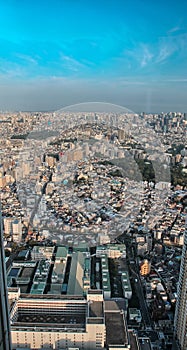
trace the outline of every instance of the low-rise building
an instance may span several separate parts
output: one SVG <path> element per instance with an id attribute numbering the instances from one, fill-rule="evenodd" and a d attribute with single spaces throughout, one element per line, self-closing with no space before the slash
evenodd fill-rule
<path id="1" fill-rule="evenodd" d="M 99 246 L 96 248 L 96 257 L 100 257 L 105 254 L 109 257 L 107 258 L 120 258 L 118 257 L 126 258 L 126 248 L 125 244 L 118 244 L 120 245 L 114 244 L 109 244 L 105 245 Z"/>
<path id="2" fill-rule="evenodd" d="M 102 282 L 102 287 L 105 299 L 106 298 L 110 298 L 111 296 L 110 276 L 109 272 L 108 259 L 107 255 L 102 255 L 101 258 L 101 264 Z"/>
<path id="3" fill-rule="evenodd" d="M 142 319 L 141 313 L 139 309 L 135 308 L 129 308 L 129 320 L 132 321 L 137 321 L 135 322 L 140 323 Z"/>
<path id="4" fill-rule="evenodd" d="M 51 247 L 38 246 L 34 246 L 31 252 L 31 256 L 33 260 L 36 260 L 47 259 L 51 260 L 54 250 L 54 247 L 53 246 Z"/>
<path id="5" fill-rule="evenodd" d="M 130 281 L 128 272 L 127 271 L 123 271 L 121 275 L 121 279 L 123 294 L 124 298 L 131 299 L 132 295 L 132 290 Z"/>

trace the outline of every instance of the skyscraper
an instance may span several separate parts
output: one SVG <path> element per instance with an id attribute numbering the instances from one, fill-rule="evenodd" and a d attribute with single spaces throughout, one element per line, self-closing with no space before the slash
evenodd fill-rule
<path id="1" fill-rule="evenodd" d="M 10 332 L 9 321 L 8 301 L 7 294 L 6 279 L 5 260 L 4 255 L 3 240 L 2 221 L 1 210 L 0 212 L 0 350 L 10 350 L 11 348 Z"/>
<path id="2" fill-rule="evenodd" d="M 180 346 L 181 350 L 186 350 L 187 348 L 187 219 L 186 221 L 186 227 L 182 256 L 180 271 L 178 289 L 178 296 L 176 306 L 175 319 L 174 324 L 175 330 L 175 334 Z"/>

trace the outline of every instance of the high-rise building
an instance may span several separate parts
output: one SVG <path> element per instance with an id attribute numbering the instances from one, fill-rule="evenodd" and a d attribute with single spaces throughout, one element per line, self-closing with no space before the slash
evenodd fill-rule
<path id="1" fill-rule="evenodd" d="M 14 242 L 20 242 L 22 238 L 22 225 L 21 220 L 15 219 L 14 221 L 13 219 L 12 226 L 12 237 Z"/>
<path id="2" fill-rule="evenodd" d="M 180 350 L 186 350 L 187 348 L 187 224 L 186 227 L 184 242 L 182 256 L 180 271 L 178 287 L 176 308 L 174 325 L 175 329 L 175 334 L 180 346 Z"/>
<path id="3" fill-rule="evenodd" d="M 6 277 L 5 265 L 4 263 L 5 261 L 4 256 L 3 239 L 2 220 L 1 211 L 0 213 L 0 282 L 1 280 L 0 287 L 0 350 L 10 350 L 11 348 L 10 332 L 9 323 L 9 319 L 8 300 L 7 296 Z"/>
<path id="4" fill-rule="evenodd" d="M 124 141 L 125 137 L 125 131 L 123 129 L 119 129 L 118 132 L 118 137 L 119 141 Z"/>
<path id="5" fill-rule="evenodd" d="M 150 272 L 151 267 L 151 263 L 146 259 L 144 259 L 140 266 L 140 274 L 143 276 L 145 276 L 149 274 Z"/>
<path id="6" fill-rule="evenodd" d="M 4 228 L 4 232 L 5 236 L 13 235 L 12 234 L 12 223 L 13 219 L 10 217 L 5 217 L 3 218 Z"/>

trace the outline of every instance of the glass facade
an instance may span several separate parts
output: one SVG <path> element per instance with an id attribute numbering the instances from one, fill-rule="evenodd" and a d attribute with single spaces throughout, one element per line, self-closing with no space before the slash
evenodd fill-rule
<path id="1" fill-rule="evenodd" d="M 8 300 L 7 293 L 6 278 L 5 261 L 3 243 L 2 219 L 1 212 L 0 213 L 0 350 L 9 350 L 12 348 L 11 347 L 9 320 Z"/>

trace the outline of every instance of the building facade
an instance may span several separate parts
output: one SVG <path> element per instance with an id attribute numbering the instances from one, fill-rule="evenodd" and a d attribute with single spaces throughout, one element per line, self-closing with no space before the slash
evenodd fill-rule
<path id="1" fill-rule="evenodd" d="M 151 269 L 151 264 L 147 259 L 143 259 L 145 260 L 140 264 L 140 274 L 143 276 L 145 276 L 149 274 Z"/>
<path id="2" fill-rule="evenodd" d="M 181 350 L 186 350 L 187 348 L 187 229 L 186 227 L 182 257 L 180 271 L 178 289 L 178 294 L 176 306 L 175 319 L 174 325 L 175 329 L 175 334 L 180 346 Z"/>
<path id="3" fill-rule="evenodd" d="M 70 296 L 40 296 L 22 295 L 14 304 L 11 310 L 10 318 L 11 322 L 12 344 L 13 350 L 21 348 L 32 349 L 40 349 L 44 348 L 51 349 L 60 349 L 75 348 L 92 350 L 95 349 L 103 349 L 104 345 L 106 332 L 103 302 L 103 294 L 97 295 L 91 294 L 87 296 L 87 300 L 82 297 Z M 95 298 L 97 296 L 97 301 Z"/>
<path id="4" fill-rule="evenodd" d="M 0 287 L 0 350 L 10 350 L 11 348 L 10 330 L 9 325 L 9 319 L 8 300 L 7 295 L 6 276 L 6 272 L 4 263 L 5 261 L 3 243 L 2 219 L 1 212 L 0 213 L 0 282 L 1 280 Z"/>

